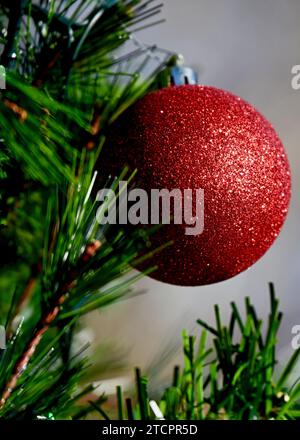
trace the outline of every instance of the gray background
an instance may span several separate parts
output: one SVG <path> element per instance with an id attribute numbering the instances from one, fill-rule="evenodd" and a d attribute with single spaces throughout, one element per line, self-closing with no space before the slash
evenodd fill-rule
<path id="1" fill-rule="evenodd" d="M 167 285 L 147 278 L 138 286 L 147 289 L 147 294 L 118 304 L 101 313 L 97 312 L 88 318 L 97 342 L 106 338 L 118 341 L 119 346 L 128 351 L 129 366 L 141 365 L 145 367 L 167 347 L 179 342 L 182 327 L 196 332 L 195 322 L 198 317 L 213 322 L 213 306 L 216 302 L 221 306 L 224 322 L 228 316 L 230 300 L 242 304 L 245 296 L 249 295 L 262 316 L 266 317 L 268 312 L 268 281 L 274 281 L 285 317 L 280 331 L 279 356 L 283 361 L 291 351 L 291 329 L 293 325 L 300 324 L 299 265 L 300 260 L 299 241 L 300 230 L 299 226 L 300 210 L 299 200 L 300 124 L 300 92 L 291 88 L 291 67 L 300 63 L 300 0 L 165 0 L 164 16 L 168 21 L 164 24 L 148 29 L 137 35 L 146 43 L 156 44 L 183 54 L 187 64 L 196 68 L 200 74 L 200 83 L 211 85 L 229 90 L 249 101 L 263 113 L 274 125 L 286 148 L 292 169 L 293 183 L 293 197 L 288 219 L 278 240 L 263 258 L 246 272 L 228 281 L 206 287 L 185 288 Z"/>

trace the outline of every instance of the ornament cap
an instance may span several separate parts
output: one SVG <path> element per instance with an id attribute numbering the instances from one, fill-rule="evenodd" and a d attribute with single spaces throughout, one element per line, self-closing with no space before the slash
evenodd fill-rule
<path id="1" fill-rule="evenodd" d="M 159 73 L 157 77 L 156 84 L 157 89 L 161 88 L 165 88 L 170 86 L 193 85 L 198 85 L 198 75 L 196 71 L 190 67 L 185 66 L 184 57 L 179 54 L 175 55 L 171 56 L 165 68 Z"/>
<path id="2" fill-rule="evenodd" d="M 171 83 L 176 86 L 189 84 L 190 85 L 194 85 L 198 84 L 198 76 L 196 72 L 191 68 L 186 66 L 177 65 L 171 68 Z"/>

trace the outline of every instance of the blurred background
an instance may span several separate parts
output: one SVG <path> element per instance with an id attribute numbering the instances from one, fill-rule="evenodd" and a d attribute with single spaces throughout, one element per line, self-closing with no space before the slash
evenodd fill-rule
<path id="1" fill-rule="evenodd" d="M 291 88 L 292 66 L 300 63 L 300 1 L 294 0 L 165 0 L 164 16 L 166 23 L 139 32 L 138 38 L 149 44 L 157 43 L 161 47 L 183 54 L 186 64 L 198 70 L 200 83 L 226 89 L 240 96 L 251 103 L 272 122 L 284 144 L 291 164 L 293 181 L 293 194 L 289 215 L 281 235 L 272 247 L 258 263 L 247 271 L 228 281 L 204 287 L 175 287 L 146 278 L 135 288 L 146 293 L 117 304 L 101 313 L 95 312 L 87 318 L 90 335 L 95 345 L 106 340 L 113 343 L 125 353 L 129 372 L 136 366 L 152 370 L 152 375 L 156 373 L 153 362 L 162 362 L 162 356 L 179 348 L 182 328 L 198 334 L 196 319 L 200 318 L 213 323 L 213 306 L 216 302 L 220 305 L 224 323 L 229 315 L 230 302 L 234 300 L 242 306 L 245 296 L 249 295 L 261 316 L 266 318 L 269 311 L 268 281 L 273 281 L 285 316 L 280 330 L 279 359 L 284 361 L 291 352 L 291 330 L 294 325 L 300 325 L 299 265 L 300 261 L 300 226 L 299 170 L 300 166 L 300 92 Z M 168 361 L 174 363 L 179 355 L 174 352 L 174 357 Z"/>

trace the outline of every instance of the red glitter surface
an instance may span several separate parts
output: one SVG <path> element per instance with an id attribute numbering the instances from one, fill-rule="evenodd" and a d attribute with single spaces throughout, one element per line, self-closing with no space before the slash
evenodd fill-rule
<path id="1" fill-rule="evenodd" d="M 167 88 L 147 95 L 127 111 L 113 128 L 113 134 L 109 139 L 110 153 L 115 165 L 127 163 L 131 169 L 137 168 L 141 187 L 149 191 L 154 188 L 204 189 L 205 195 L 204 233 L 197 236 L 189 236 L 185 234 L 186 225 L 166 225 L 154 235 L 152 242 L 154 248 L 170 240 L 174 240 L 174 245 L 157 254 L 154 261 L 158 268 L 151 276 L 158 280 L 172 284 L 193 286 L 213 283 L 229 279 L 253 265 L 270 247 L 280 232 L 288 211 L 291 189 L 290 169 L 283 145 L 271 125 L 257 110 L 240 98 L 228 92 L 211 87 L 186 85 Z"/>

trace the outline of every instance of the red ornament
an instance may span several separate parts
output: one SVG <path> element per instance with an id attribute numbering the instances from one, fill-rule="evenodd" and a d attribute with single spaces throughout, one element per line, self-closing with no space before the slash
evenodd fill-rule
<path id="1" fill-rule="evenodd" d="M 159 267 L 151 276 L 158 280 L 172 284 L 193 286 L 214 283 L 231 278 L 253 265 L 270 247 L 280 232 L 288 211 L 291 191 L 290 169 L 283 145 L 269 122 L 248 103 L 228 92 L 208 86 L 186 85 L 166 88 L 149 94 L 134 105 L 123 115 L 115 126 L 109 144 L 115 165 L 127 163 L 131 169 L 138 169 L 139 181 L 148 193 L 155 188 L 204 189 L 204 232 L 200 235 L 186 235 L 186 225 L 166 225 L 152 237 L 153 248 L 170 240 L 174 240 L 174 245 L 157 254 L 153 262 Z"/>

